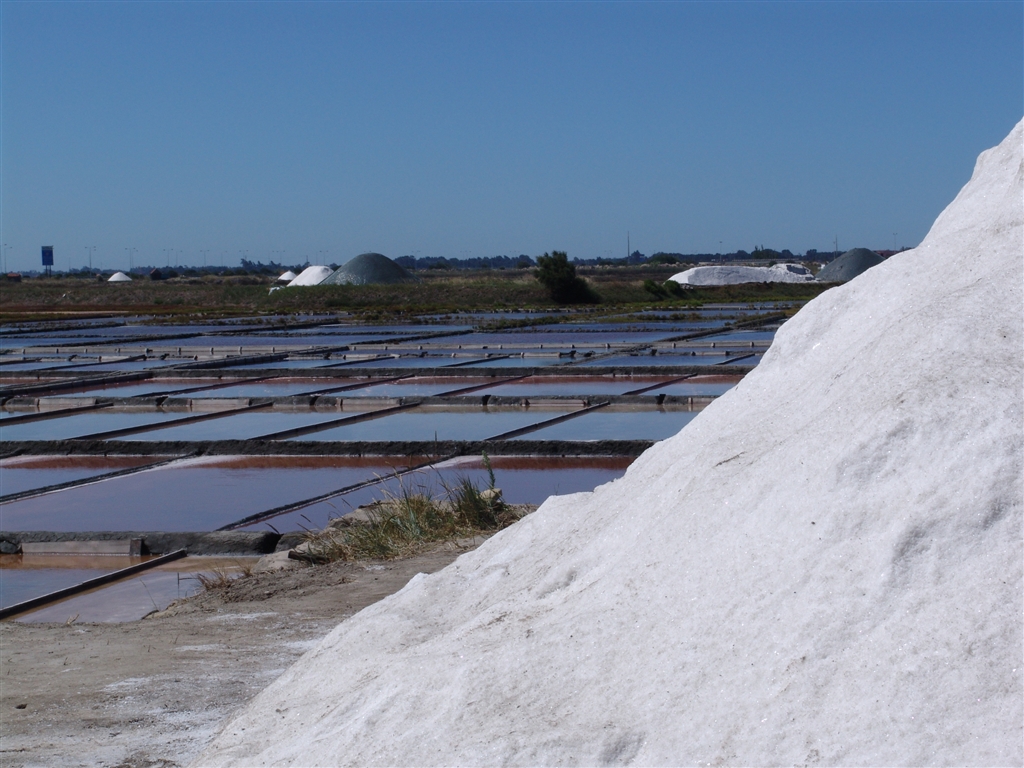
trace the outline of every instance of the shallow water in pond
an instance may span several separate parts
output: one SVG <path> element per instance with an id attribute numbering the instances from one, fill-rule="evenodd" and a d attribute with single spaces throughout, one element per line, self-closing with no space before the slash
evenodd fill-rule
<path id="1" fill-rule="evenodd" d="M 22 492 L 141 466 L 159 461 L 163 457 L 145 456 L 108 457 L 102 456 L 38 456 L 34 457 L 16 457 L 0 460 L 0 496 Z"/>
<path id="2" fill-rule="evenodd" d="M 4 530 L 99 531 L 210 531 L 256 513 L 389 474 L 410 459 L 402 458 L 312 457 L 227 457 L 186 460 L 164 467 L 0 505 Z"/>
<path id="3" fill-rule="evenodd" d="M 532 376 L 521 380 L 491 387 L 481 391 L 482 394 L 518 397 L 565 396 L 599 394 L 616 395 L 671 380 L 667 377 L 573 377 L 551 376 Z"/>
<path id="4" fill-rule="evenodd" d="M 20 424 L 11 424 L 0 426 L 0 441 L 29 440 L 49 440 L 70 439 L 113 430 L 160 423 L 189 416 L 189 412 L 151 410 L 129 411 L 115 411 L 109 409 L 98 410 Z"/>
<path id="5" fill-rule="evenodd" d="M 137 562 L 138 558 L 108 557 L 106 566 L 99 568 L 85 568 L 59 567 L 27 569 L 13 568 L 3 562 L 16 558 L 21 559 L 21 555 L 1 555 L 0 560 L 0 608 L 5 608 L 18 603 L 93 579 Z M 55 560 L 58 556 L 47 556 L 47 560 Z M 65 620 L 69 617 L 65 616 L 60 620 Z"/>
<path id="6" fill-rule="evenodd" d="M 244 563 L 255 564 L 256 558 L 185 557 L 153 568 L 138 575 L 73 596 L 22 615 L 15 620 L 23 623 L 56 622 L 64 623 L 74 616 L 78 623 L 121 622 L 136 621 L 155 610 L 162 610 L 175 600 L 193 595 L 203 590 L 198 574 L 212 575 L 216 572 L 239 573 Z M 111 557 L 115 570 L 137 562 L 141 558 Z M 32 572 L 24 572 L 21 578 L 27 590 L 35 588 Z M 100 569 L 87 579 L 111 571 Z M 47 593 L 41 589 L 28 597 Z"/>
<path id="7" fill-rule="evenodd" d="M 127 435 L 115 439 L 129 441 L 172 441 L 233 440 L 250 439 L 290 429 L 308 426 L 338 419 L 351 414 L 340 411 L 317 411 L 311 410 L 293 411 L 267 409 L 227 415 L 218 418 Z"/>
<path id="8" fill-rule="evenodd" d="M 582 441 L 605 440 L 661 440 L 676 434 L 697 415 L 697 411 L 652 410 L 646 411 L 613 410 L 609 407 L 588 413 L 555 425 L 522 435 L 516 440 L 569 440 Z"/>
<path id="9" fill-rule="evenodd" d="M 486 359 L 482 358 L 471 362 L 467 362 L 459 367 L 472 368 L 485 368 L 489 369 L 500 368 L 536 368 L 554 365 L 564 365 L 572 362 L 573 358 L 567 356 L 563 357 L 555 356 L 533 357 L 525 357 L 516 355 L 508 358 L 492 358 Z"/>
<path id="10" fill-rule="evenodd" d="M 336 394 L 343 397 L 387 397 L 391 398 L 434 395 L 486 384 L 493 379 L 478 377 L 453 377 L 449 378 L 433 377 L 414 377 L 395 382 L 380 384 L 370 384 L 362 388 L 349 390 Z"/>
<path id="11" fill-rule="evenodd" d="M 631 462 L 630 458 L 522 457 L 491 457 L 496 487 L 500 488 L 504 499 L 509 503 L 541 504 L 548 496 L 594 490 L 597 486 L 621 477 Z M 323 528 L 331 518 L 343 516 L 357 507 L 391 496 L 400 495 L 404 489 L 411 493 L 426 492 L 440 497 L 444 497 L 444 486 L 455 487 L 463 476 L 468 478 L 482 489 L 489 486 L 489 478 L 479 458 L 461 459 L 372 486 L 274 517 L 267 521 L 248 525 L 242 530 L 277 530 L 281 532 Z"/>
<path id="12" fill-rule="evenodd" d="M 66 397 L 89 396 L 112 398 L 134 397 L 161 392 L 177 392 L 207 386 L 212 382 L 204 382 L 199 379 L 162 379 L 158 380 L 147 380 L 143 383 L 115 384 L 97 387 L 89 386 L 73 389 L 64 389 L 50 396 L 62 398 Z"/>
<path id="13" fill-rule="evenodd" d="M 481 440 L 543 421 L 569 411 L 541 409 L 496 409 L 475 408 L 446 410 L 415 409 L 352 424 L 335 427 L 291 439 L 306 441 L 407 441 Z"/>
<path id="14" fill-rule="evenodd" d="M 740 377 L 725 377 L 699 376 L 652 390 L 648 394 L 654 395 L 661 394 L 676 396 L 720 396 L 736 385 L 740 381 Z"/>
<path id="15" fill-rule="evenodd" d="M 740 355 L 692 355 L 670 354 L 659 354 L 655 355 L 617 356 L 605 358 L 589 360 L 580 364 L 587 367 L 601 366 L 622 367 L 647 366 L 665 367 L 700 366 L 716 365 L 730 363 Z M 743 364 L 755 365 L 759 358 L 753 357 L 743 361 L 736 360 L 737 364 Z"/>

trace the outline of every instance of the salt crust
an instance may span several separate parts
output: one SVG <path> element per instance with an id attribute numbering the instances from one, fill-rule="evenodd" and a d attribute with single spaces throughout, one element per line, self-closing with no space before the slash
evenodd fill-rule
<path id="1" fill-rule="evenodd" d="M 803 265 L 787 264 L 777 264 L 770 267 L 758 267 L 737 265 L 705 266 L 694 267 L 674 275 L 668 279 L 683 285 L 710 286 L 749 283 L 774 282 L 794 283 L 814 281 L 814 277 Z"/>
<path id="2" fill-rule="evenodd" d="M 782 328 L 760 366 L 676 435 L 649 450 L 618 480 L 589 493 L 551 498 L 535 513 L 435 575 L 415 577 L 404 590 L 345 621 L 236 716 L 197 762 L 201 765 L 303 765 L 668 764 L 1018 765 L 1022 764 L 1022 389 L 1024 382 L 1022 343 L 1022 124 L 1000 146 L 980 155 L 973 178 L 936 221 L 923 244 L 818 297 Z"/>
<path id="3" fill-rule="evenodd" d="M 286 287 L 309 286 L 314 286 L 320 283 L 333 272 L 330 267 L 324 266 L 309 266 L 303 270 L 300 274 L 289 282 Z"/>

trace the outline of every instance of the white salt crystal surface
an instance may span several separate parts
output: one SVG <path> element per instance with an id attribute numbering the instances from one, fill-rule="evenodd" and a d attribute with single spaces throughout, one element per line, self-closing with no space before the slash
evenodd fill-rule
<path id="1" fill-rule="evenodd" d="M 759 267 L 738 265 L 698 266 L 673 275 L 669 279 L 683 285 L 705 286 L 768 282 L 812 282 L 815 278 L 805 266 L 793 264 L 777 264 L 770 267 Z"/>
<path id="2" fill-rule="evenodd" d="M 973 178 L 938 219 L 921 247 L 897 256 L 813 301 L 781 329 L 761 365 L 684 429 L 639 457 L 623 478 L 589 493 L 550 498 L 540 510 L 436 575 L 416 577 L 405 589 L 345 622 L 232 719 L 198 762 L 203 765 L 731 764 L 736 765 L 1018 765 L 1022 764 L 1022 390 L 1024 383 L 1022 320 L 1022 130 L 1020 123 L 1001 145 L 980 156 Z"/>
<path id="3" fill-rule="evenodd" d="M 286 287 L 307 286 L 314 286 L 320 283 L 334 271 L 328 266 L 308 266 L 299 275 L 290 280 Z"/>

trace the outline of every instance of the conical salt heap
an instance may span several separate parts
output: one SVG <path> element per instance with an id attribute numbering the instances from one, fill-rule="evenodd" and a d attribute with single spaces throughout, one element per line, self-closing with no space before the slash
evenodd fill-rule
<path id="1" fill-rule="evenodd" d="M 1019 765 L 1022 761 L 1022 368 L 1022 132 L 1020 124 L 999 147 L 980 156 L 973 179 L 938 219 L 923 244 L 818 297 L 785 326 L 758 368 L 677 435 L 644 453 L 622 479 L 588 493 L 550 499 L 540 510 L 436 575 L 415 577 L 405 589 L 344 622 L 228 724 L 198 763 L 257 765 L 737 764 L 742 765 Z"/>

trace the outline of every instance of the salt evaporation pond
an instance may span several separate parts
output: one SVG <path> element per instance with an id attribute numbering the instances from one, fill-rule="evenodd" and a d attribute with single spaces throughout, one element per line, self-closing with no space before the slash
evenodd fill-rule
<path id="1" fill-rule="evenodd" d="M 7 424 L 0 427 L 0 441 L 57 440 L 72 439 L 115 430 L 139 427 L 171 421 L 187 417 L 192 414 L 184 411 L 143 410 L 137 411 L 115 411 L 111 409 L 96 409 L 98 410 L 23 423 Z"/>
<path id="2" fill-rule="evenodd" d="M 437 573 L 415 577 L 399 592 L 349 618 L 226 722 L 196 763 L 200 765 L 821 765 L 1024 765 L 1024 663 L 1024 555 L 1022 551 L 1024 331 L 1024 120 L 998 147 L 980 155 L 971 180 L 935 222 L 922 244 L 815 298 L 783 328 L 763 363 L 680 433 L 639 456 L 624 477 L 591 493 L 558 497 Z"/>
<path id="3" fill-rule="evenodd" d="M 145 456 L 73 456 L 33 456 L 13 457 L 0 460 L 0 497 L 97 476 L 158 462 L 163 457 Z"/>
<path id="4" fill-rule="evenodd" d="M 143 383 L 114 384 L 98 387 L 86 385 L 80 388 L 62 390 L 54 395 L 40 398 L 55 397 L 59 398 L 85 396 L 91 396 L 107 398 L 119 398 L 134 397 L 157 393 L 181 393 L 204 388 L 211 384 L 198 379 L 161 379 L 157 380 L 148 380 Z"/>
<path id="5" fill-rule="evenodd" d="M 598 440 L 661 440 L 676 434 L 697 415 L 698 411 L 661 409 L 642 410 L 625 406 L 607 406 L 566 421 L 530 432 L 515 438 L 522 441 L 537 440 L 593 441 Z"/>
<path id="6" fill-rule="evenodd" d="M 521 380 L 486 388 L 482 393 L 495 396 L 524 397 L 591 395 L 620 395 L 630 391 L 656 385 L 672 379 L 668 377 L 632 377 L 628 376 L 608 377 L 571 377 L 549 376 L 532 376 Z"/>
<path id="7" fill-rule="evenodd" d="M 227 573 L 238 572 L 243 564 L 255 564 L 256 558 L 187 557 L 157 566 L 138 575 L 90 590 L 21 615 L 14 620 L 22 623 L 63 622 L 74 616 L 77 623 L 111 623 L 136 621 L 157 610 L 163 610 L 172 602 L 195 594 L 203 590 L 197 575 L 213 576 L 216 571 Z M 66 556 L 34 557 L 31 571 L 22 571 L 19 575 L 24 583 L 23 590 L 26 598 L 45 593 L 32 579 L 52 577 L 34 565 L 46 565 L 45 560 L 63 560 Z M 90 578 L 140 562 L 149 558 L 119 557 L 106 557 L 106 570 L 92 571 Z M 98 558 L 71 558 L 75 560 L 98 560 Z M 4 579 L 12 572 L 4 570 Z"/>
<path id="8" fill-rule="evenodd" d="M 355 412 L 303 410 L 299 411 L 267 409 L 228 414 L 212 419 L 151 430 L 118 437 L 114 439 L 128 441 L 173 441 L 242 440 L 258 438 L 287 430 L 318 425 L 355 415 Z M 385 407 L 382 403 L 378 408 Z"/>
<path id="9" fill-rule="evenodd" d="M 351 424 L 339 426 L 290 439 L 301 441 L 438 441 L 454 440 L 471 441 L 482 440 L 535 424 L 571 411 L 550 409 L 509 409 L 474 407 L 441 410 L 428 407 L 414 409 Z"/>
<path id="10" fill-rule="evenodd" d="M 455 487 L 463 477 L 482 489 L 489 487 L 489 478 L 480 457 L 464 457 L 412 473 L 282 514 L 267 520 L 243 526 L 240 530 L 275 530 L 285 532 L 325 527 L 332 518 L 340 517 L 360 506 L 407 492 L 424 492 L 443 497 L 445 487 Z M 538 457 L 492 456 L 490 460 L 495 477 L 495 485 L 502 490 L 504 499 L 511 504 L 540 504 L 551 495 L 589 491 L 600 485 L 622 476 L 632 459 L 624 457 Z"/>
<path id="11" fill-rule="evenodd" d="M 186 460 L 167 466 L 0 505 L 4 531 L 48 530 L 54 531 L 210 531 L 258 513 L 389 474 L 409 458 L 303 457 L 229 457 Z"/>
<path id="12" fill-rule="evenodd" d="M 130 557 L 83 558 L 64 555 L 28 556 L 29 555 L 0 555 L 0 608 L 5 608 L 35 597 L 54 592 L 141 562 L 144 558 Z M 66 615 L 60 620 L 67 620 Z"/>

